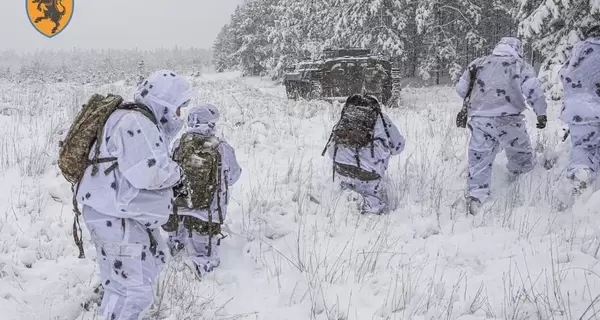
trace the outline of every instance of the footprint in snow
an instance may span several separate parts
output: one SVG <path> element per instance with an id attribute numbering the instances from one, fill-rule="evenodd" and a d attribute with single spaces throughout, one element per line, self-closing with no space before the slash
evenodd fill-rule
<path id="1" fill-rule="evenodd" d="M 263 233 L 265 237 L 272 240 L 276 240 L 284 237 L 290 233 L 290 230 L 283 229 L 285 228 L 281 226 L 275 226 L 265 225 L 264 230 L 263 228 Z"/>

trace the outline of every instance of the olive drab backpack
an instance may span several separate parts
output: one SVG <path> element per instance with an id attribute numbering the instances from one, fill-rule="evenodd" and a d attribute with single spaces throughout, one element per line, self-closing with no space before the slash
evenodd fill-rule
<path id="1" fill-rule="evenodd" d="M 176 207 L 180 207 L 198 210 L 210 210 L 216 194 L 219 211 L 219 223 L 222 223 L 222 214 L 220 208 L 221 176 L 222 161 L 219 146 L 220 142 L 218 138 L 214 137 L 208 137 L 195 133 L 189 132 L 182 135 L 179 146 L 175 151 L 173 155 L 173 160 L 180 165 L 183 175 L 180 188 L 176 194 L 174 203 Z M 212 216 L 210 213 L 209 217 L 212 221 Z"/>
<path id="2" fill-rule="evenodd" d="M 371 148 L 371 154 L 374 158 L 375 126 L 379 118 L 382 120 L 385 131 L 388 138 L 390 137 L 381 109 L 380 105 L 376 99 L 370 96 L 355 95 L 348 98 L 342 110 L 340 118 L 336 125 L 334 126 L 329 140 L 322 153 L 324 156 L 330 143 L 334 143 L 334 157 L 335 171 L 343 175 L 354 177 L 363 180 L 370 180 L 379 179 L 378 175 L 366 171 L 361 168 L 359 153 L 360 149 L 367 147 Z M 337 151 L 340 146 L 351 149 L 356 150 L 356 166 L 349 166 L 337 163 L 335 161 Z"/>
<path id="3" fill-rule="evenodd" d="M 80 252 L 79 258 L 84 258 L 83 246 L 82 241 L 76 230 L 81 234 L 78 217 L 81 213 L 77 207 L 76 196 L 80 181 L 88 167 L 92 166 L 92 176 L 98 173 L 97 165 L 101 163 L 114 162 L 103 174 L 108 174 L 117 168 L 117 158 L 99 158 L 104 125 L 113 112 L 120 109 L 138 111 L 150 119 L 153 123 L 158 124 L 154 115 L 145 105 L 130 103 L 123 103 L 123 98 L 117 95 L 109 94 L 105 96 L 95 93 L 78 112 L 64 140 L 59 142 L 59 154 L 58 165 L 64 178 L 72 184 L 73 198 L 73 204 L 75 215 L 75 220 L 73 226 L 73 235 Z M 90 160 L 91 149 L 95 145 L 94 154 Z"/>

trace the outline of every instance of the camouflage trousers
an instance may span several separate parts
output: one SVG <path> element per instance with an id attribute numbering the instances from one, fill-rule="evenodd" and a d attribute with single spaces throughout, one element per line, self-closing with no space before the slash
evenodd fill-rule
<path id="1" fill-rule="evenodd" d="M 490 188 L 492 177 L 492 169 L 497 153 L 504 149 L 508 160 L 507 167 L 510 174 L 517 175 L 529 172 L 534 168 L 536 161 L 534 152 L 526 129 L 526 125 L 522 116 L 506 116 L 502 117 L 473 117 L 468 124 L 470 135 L 468 150 L 468 195 L 483 202 L 490 196 Z"/>
<path id="2" fill-rule="evenodd" d="M 588 183 L 595 182 L 598 170 L 600 169 L 600 123 L 592 123 L 588 124 L 570 124 L 569 127 L 572 146 L 569 164 L 567 168 L 567 177 L 573 179 L 577 171 L 584 170 L 587 172 L 587 177 L 582 182 Z"/>
<path id="3" fill-rule="evenodd" d="M 167 249 L 158 229 L 148 229 L 141 223 L 132 219 L 123 219 L 110 216 L 100 213 L 90 207 L 84 206 L 82 213 L 85 222 L 97 251 L 97 261 L 99 268 L 101 283 L 104 288 L 104 293 L 98 314 L 106 319 L 123 320 L 138 319 L 139 314 L 153 302 L 153 286 L 157 276 L 166 262 L 167 257 Z"/>
<path id="4" fill-rule="evenodd" d="M 169 236 L 167 241 L 169 246 L 174 249 L 185 248 L 189 259 L 194 262 L 196 266 L 205 272 L 210 272 L 220 264 L 220 256 L 221 224 L 215 223 L 210 224 L 207 222 L 191 216 L 187 216 L 179 215 L 176 219 L 174 215 L 170 221 L 171 225 L 167 229 Z"/>
<path id="5" fill-rule="evenodd" d="M 361 213 L 366 214 L 366 213 L 373 214 L 385 214 L 388 208 L 387 201 L 387 195 L 381 184 L 381 179 L 365 181 L 339 175 L 336 176 L 340 181 L 341 179 L 340 186 L 342 190 L 351 190 L 359 194 L 363 199 L 361 210 Z"/>

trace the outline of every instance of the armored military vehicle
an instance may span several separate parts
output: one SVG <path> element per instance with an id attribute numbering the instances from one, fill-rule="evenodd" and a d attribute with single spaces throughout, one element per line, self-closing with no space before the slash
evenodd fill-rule
<path id="1" fill-rule="evenodd" d="M 293 99 L 310 99 L 343 100 L 353 94 L 371 94 L 378 98 L 383 104 L 393 103 L 399 96 L 399 79 L 397 70 L 393 69 L 390 61 L 384 57 L 377 55 L 373 55 L 369 49 L 329 49 L 324 51 L 321 59 L 301 62 L 285 70 L 284 81 L 288 98 Z"/>

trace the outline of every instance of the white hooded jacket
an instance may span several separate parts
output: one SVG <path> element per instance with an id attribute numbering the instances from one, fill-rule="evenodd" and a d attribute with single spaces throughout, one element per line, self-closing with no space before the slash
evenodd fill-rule
<path id="1" fill-rule="evenodd" d="M 214 137 L 219 143 L 218 149 L 221 155 L 221 160 L 222 164 L 221 171 L 221 178 L 220 195 L 215 194 L 210 210 L 193 210 L 186 208 L 178 208 L 178 214 L 192 216 L 204 221 L 209 221 L 209 214 L 212 214 L 212 222 L 219 223 L 219 206 L 220 204 L 223 219 L 225 220 L 227 215 L 227 208 L 230 197 L 230 192 L 228 189 L 238 181 L 241 175 L 242 170 L 237 161 L 234 149 L 226 142 L 215 137 L 216 127 L 216 123 L 220 117 L 220 113 L 216 107 L 210 104 L 204 104 L 200 106 L 191 108 L 188 114 L 187 131 L 209 137 Z M 173 145 L 173 152 L 175 152 L 179 146 L 181 140 L 177 139 Z M 221 200 L 219 204 L 218 200 Z"/>
<path id="2" fill-rule="evenodd" d="M 103 142 L 100 147 L 100 158 L 117 157 L 118 167 L 107 175 L 103 172 L 114 163 L 98 164 L 98 172 L 95 176 L 91 175 L 92 166 L 87 169 L 80 183 L 77 198 L 79 204 L 91 207 L 100 213 L 120 218 L 132 218 L 152 228 L 164 225 L 172 211 L 171 201 L 173 196 L 172 186 L 180 180 L 180 167 L 171 160 L 168 146 L 170 140 L 181 129 L 183 122 L 175 113 L 178 108 L 194 97 L 193 91 L 185 79 L 168 70 L 162 70 L 153 74 L 138 88 L 134 98 L 135 102 L 142 103 L 150 109 L 158 122 L 158 126 L 140 112 L 127 110 L 118 110 L 110 116 L 103 130 Z"/>
<path id="3" fill-rule="evenodd" d="M 590 38 L 575 44 L 572 50 L 571 56 L 565 63 L 559 72 L 564 90 L 564 105 L 561 116 L 561 120 L 570 124 L 581 124 L 596 123 L 600 122 L 600 38 Z"/>
<path id="4" fill-rule="evenodd" d="M 463 74 L 455 88 L 460 97 L 464 99 L 467 93 L 471 76 L 469 70 L 473 67 L 477 67 L 477 77 L 471 94 L 468 115 L 473 116 L 491 117 L 521 114 L 526 108 L 526 101 L 531 105 L 537 116 L 546 115 L 547 105 L 544 90 L 541 82 L 538 78 L 533 67 L 523 60 L 521 42 L 515 38 L 508 37 L 502 39 L 493 51 L 492 55 L 474 60 Z"/>

